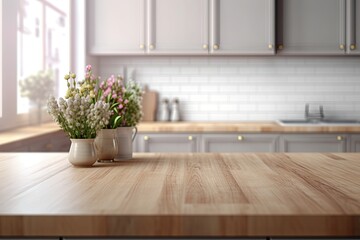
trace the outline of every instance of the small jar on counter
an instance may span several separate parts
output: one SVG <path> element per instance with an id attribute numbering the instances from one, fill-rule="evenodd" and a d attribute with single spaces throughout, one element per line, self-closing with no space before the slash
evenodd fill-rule
<path id="1" fill-rule="evenodd" d="M 170 116 L 169 103 L 168 99 L 164 98 L 163 100 L 162 98 L 162 102 L 161 100 L 159 111 L 160 109 L 159 121 L 169 121 Z"/>
<path id="2" fill-rule="evenodd" d="M 175 98 L 174 100 L 173 98 L 172 104 L 172 108 L 170 120 L 173 121 L 180 121 L 180 114 L 179 103 L 179 99 Z"/>

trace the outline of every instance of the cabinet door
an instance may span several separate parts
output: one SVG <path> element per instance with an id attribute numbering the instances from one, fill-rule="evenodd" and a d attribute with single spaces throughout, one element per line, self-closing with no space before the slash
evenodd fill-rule
<path id="1" fill-rule="evenodd" d="M 350 141 L 350 152 L 360 152 L 360 134 L 353 134 L 352 136 L 351 134 Z"/>
<path id="2" fill-rule="evenodd" d="M 149 11 L 148 15 L 149 19 L 149 23 L 148 46 L 150 54 L 208 54 L 208 0 L 148 0 L 149 7 Z"/>
<path id="3" fill-rule="evenodd" d="M 278 53 L 285 54 L 345 54 L 345 0 L 279 0 L 277 12 L 278 20 L 277 33 Z"/>
<path id="4" fill-rule="evenodd" d="M 348 0 L 347 3 L 347 25 L 346 23 L 347 29 L 347 53 L 352 54 L 360 54 L 360 0 Z"/>
<path id="5" fill-rule="evenodd" d="M 280 137 L 280 151 L 283 152 L 347 152 L 348 136 L 339 134 L 285 134 Z"/>
<path id="6" fill-rule="evenodd" d="M 211 46 L 210 50 L 212 54 L 275 54 L 275 4 L 274 0 L 211 0 Z"/>
<path id="7" fill-rule="evenodd" d="M 198 152 L 198 147 L 199 137 L 198 135 L 184 134 L 139 134 L 138 139 L 139 148 L 138 149 L 139 152 Z"/>
<path id="8" fill-rule="evenodd" d="M 201 148 L 203 152 L 277 152 L 277 142 L 278 136 L 273 134 L 246 134 L 242 135 L 234 134 L 203 134 L 201 142 Z"/>
<path id="9" fill-rule="evenodd" d="M 87 3 L 88 41 L 89 47 L 88 51 L 92 54 L 145 54 L 145 0 L 88 0 Z"/>

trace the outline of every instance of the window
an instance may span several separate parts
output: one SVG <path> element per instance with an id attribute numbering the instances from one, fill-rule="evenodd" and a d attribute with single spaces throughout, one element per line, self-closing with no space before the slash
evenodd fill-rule
<path id="1" fill-rule="evenodd" d="M 46 102 L 50 92 L 54 96 L 64 95 L 66 88 L 66 82 L 62 80 L 65 73 L 69 71 L 70 67 L 70 20 L 71 0 L 0 0 L 2 10 L 1 23 L 2 37 L 1 44 L 6 47 L 0 48 L 2 55 L 2 62 L 0 62 L 0 130 L 38 123 L 41 119 L 50 120 L 50 118 L 46 112 Z"/>
<path id="2" fill-rule="evenodd" d="M 63 74 L 69 70 L 70 36 L 69 38 L 70 28 L 69 26 L 70 0 L 19 0 L 17 27 L 17 78 L 18 82 L 17 95 L 17 114 L 28 113 L 33 107 L 35 111 L 39 111 L 46 105 L 46 101 L 50 94 L 57 96 L 59 92 L 63 92 L 66 86 L 64 81 L 61 81 Z"/>

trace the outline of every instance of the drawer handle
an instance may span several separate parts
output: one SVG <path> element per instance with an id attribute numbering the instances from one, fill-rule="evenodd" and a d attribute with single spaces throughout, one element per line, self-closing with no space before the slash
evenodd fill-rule
<path id="1" fill-rule="evenodd" d="M 47 143 L 45 147 L 48 151 L 49 150 L 53 148 L 53 144 L 49 143 L 48 144 Z"/>
<path id="2" fill-rule="evenodd" d="M 240 135 L 238 137 L 238 141 L 243 141 L 244 139 L 244 137 Z"/>
<path id="3" fill-rule="evenodd" d="M 149 136 L 144 136 L 144 140 L 147 141 L 149 140 Z"/>
<path id="4" fill-rule="evenodd" d="M 154 50 L 155 49 L 155 45 L 151 44 L 150 43 L 149 48 L 150 50 Z"/>
<path id="5" fill-rule="evenodd" d="M 351 44 L 350 47 L 351 50 L 355 50 L 356 49 L 356 45 L 355 44 Z"/>
<path id="6" fill-rule="evenodd" d="M 140 49 L 144 49 L 145 48 L 144 44 L 140 44 L 140 47 L 139 45 Z"/>
<path id="7" fill-rule="evenodd" d="M 271 44 L 269 44 L 268 47 L 269 49 L 273 49 L 273 45 Z"/>
<path id="8" fill-rule="evenodd" d="M 342 141 L 343 139 L 343 137 L 341 136 L 337 136 L 337 138 L 335 138 L 339 141 Z"/>
<path id="9" fill-rule="evenodd" d="M 218 50 L 219 49 L 219 45 L 218 44 L 214 44 L 213 47 L 214 50 Z"/>
<path id="10" fill-rule="evenodd" d="M 203 49 L 207 50 L 208 49 L 208 45 L 207 44 L 203 44 Z"/>
<path id="11" fill-rule="evenodd" d="M 281 44 L 279 45 L 278 46 L 278 50 L 282 50 L 284 46 Z"/>
<path id="12" fill-rule="evenodd" d="M 188 136 L 188 140 L 191 141 L 193 140 L 193 136 Z"/>
<path id="13" fill-rule="evenodd" d="M 345 45 L 344 44 L 340 44 L 339 48 L 342 50 L 346 49 L 345 48 Z"/>

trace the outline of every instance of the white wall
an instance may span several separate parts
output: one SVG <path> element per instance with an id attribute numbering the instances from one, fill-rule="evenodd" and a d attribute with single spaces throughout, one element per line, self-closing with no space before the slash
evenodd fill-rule
<path id="1" fill-rule="evenodd" d="M 99 72 L 103 79 L 112 74 L 121 73 L 124 68 L 128 73 L 135 69 L 135 79 L 142 84 L 147 84 L 150 88 L 159 92 L 161 99 L 179 97 L 182 109 L 183 120 L 192 121 L 217 121 L 256 120 L 269 120 L 299 118 L 304 117 L 304 104 L 308 102 L 319 102 L 323 104 L 326 116 L 352 118 L 360 119 L 360 57 L 218 57 L 101 57 L 98 62 Z"/>

